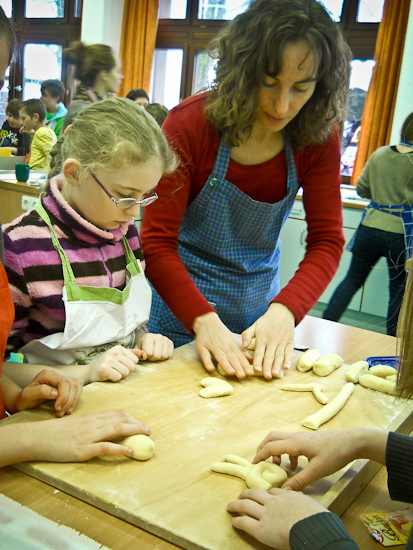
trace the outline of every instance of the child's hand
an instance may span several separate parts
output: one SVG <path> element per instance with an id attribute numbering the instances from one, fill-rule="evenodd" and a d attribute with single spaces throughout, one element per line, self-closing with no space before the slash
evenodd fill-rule
<path id="1" fill-rule="evenodd" d="M 31 431 L 29 436 L 34 442 L 30 449 L 30 453 L 35 455 L 25 460 L 43 460 L 57 462 L 76 462 L 88 460 L 93 457 L 103 455 L 117 455 L 132 456 L 132 450 L 120 443 L 110 441 L 119 437 L 141 434 L 149 436 L 152 432 L 149 428 L 122 410 L 114 410 L 103 412 L 77 415 L 59 420 L 55 419 L 26 424 Z M 24 426 L 23 422 L 18 426 Z"/>
<path id="2" fill-rule="evenodd" d="M 135 353 L 133 350 L 127 349 L 120 345 L 116 345 L 101 355 L 100 357 L 89 364 L 89 376 L 86 383 L 109 380 L 115 382 L 127 377 L 130 373 L 134 371 L 141 355 L 140 353 Z"/>
<path id="3" fill-rule="evenodd" d="M 174 347 L 173 342 L 168 338 L 160 334 L 144 333 L 140 340 L 138 344 L 139 349 L 146 353 L 146 358 L 153 361 L 161 360 L 165 360 L 171 357 L 173 353 Z"/>
<path id="4" fill-rule="evenodd" d="M 16 411 L 19 411 L 34 407 L 46 400 L 55 400 L 55 405 L 56 415 L 59 417 L 72 413 L 79 401 L 82 393 L 83 381 L 78 379 L 66 377 L 55 371 L 46 369 L 38 374 L 20 393 L 17 398 L 15 404 Z"/>
<path id="5" fill-rule="evenodd" d="M 33 129 L 31 130 L 25 130 L 23 126 L 19 129 L 19 133 L 24 134 L 26 134 L 32 137 L 35 135 L 35 131 Z"/>

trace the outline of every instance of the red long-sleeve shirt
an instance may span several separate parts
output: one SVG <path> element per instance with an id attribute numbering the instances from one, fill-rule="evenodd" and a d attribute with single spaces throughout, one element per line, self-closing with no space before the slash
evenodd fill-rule
<path id="1" fill-rule="evenodd" d="M 214 310 L 196 287 L 178 254 L 178 233 L 184 213 L 187 207 L 198 195 L 212 171 L 220 142 L 218 132 L 204 117 L 203 110 L 206 94 L 200 94 L 187 99 L 171 110 L 163 125 L 164 132 L 180 156 L 181 166 L 172 177 L 162 179 L 157 190 L 160 199 L 145 209 L 141 234 L 141 239 L 146 262 L 146 275 L 162 298 L 190 333 L 195 318 Z M 272 301 L 286 305 L 293 313 L 298 324 L 313 306 L 331 281 L 338 266 L 344 242 L 342 231 L 342 213 L 340 191 L 340 147 L 338 134 L 334 134 L 321 146 L 312 146 L 300 151 L 294 150 L 298 181 L 303 189 L 303 198 L 308 228 L 305 256 L 294 276 L 288 284 Z M 269 161 L 255 165 L 243 165 L 231 159 L 229 163 L 226 179 L 256 201 L 274 203 L 283 199 L 286 193 L 287 169 L 284 150 Z"/>

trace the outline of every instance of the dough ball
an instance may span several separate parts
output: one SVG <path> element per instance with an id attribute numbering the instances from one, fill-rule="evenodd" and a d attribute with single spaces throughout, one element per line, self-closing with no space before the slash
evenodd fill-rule
<path id="1" fill-rule="evenodd" d="M 328 353 L 320 357 L 315 363 L 313 367 L 313 371 L 316 375 L 321 376 L 326 376 L 328 375 L 341 366 L 344 361 L 341 357 L 336 354 L 332 353 Z"/>
<path id="2" fill-rule="evenodd" d="M 220 380 L 218 381 L 220 382 L 209 385 L 200 390 L 199 395 L 204 398 L 208 398 L 225 396 L 233 394 L 233 389 L 231 385 L 227 382 Z"/>
<path id="3" fill-rule="evenodd" d="M 370 368 L 368 372 L 368 373 L 382 378 L 386 378 L 387 376 L 396 375 L 397 375 L 397 371 L 394 368 L 387 365 L 376 365 L 371 367 Z"/>
<path id="4" fill-rule="evenodd" d="M 141 434 L 129 436 L 121 440 L 120 443 L 121 444 L 131 448 L 133 452 L 132 458 L 136 460 L 144 461 L 149 459 L 153 456 L 155 447 L 155 443 L 148 436 Z"/>
<path id="5" fill-rule="evenodd" d="M 297 370 L 301 372 L 305 372 L 309 371 L 313 367 L 315 363 L 321 356 L 321 352 L 316 349 L 310 349 L 305 351 L 299 359 L 296 366 Z"/>
<path id="6" fill-rule="evenodd" d="M 365 361 L 358 361 L 350 366 L 346 372 L 345 378 L 347 382 L 358 383 L 360 376 L 368 372 L 369 364 Z"/>

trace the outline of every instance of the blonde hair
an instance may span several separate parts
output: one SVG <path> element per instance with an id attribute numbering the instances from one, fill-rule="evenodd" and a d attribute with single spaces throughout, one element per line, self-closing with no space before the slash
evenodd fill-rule
<path id="1" fill-rule="evenodd" d="M 412 329 L 413 311 L 413 273 L 411 268 L 408 275 L 404 297 L 399 319 L 398 333 L 401 334 L 400 342 L 398 342 L 398 351 L 400 356 L 399 361 L 399 370 L 396 389 L 398 397 L 407 399 L 413 397 L 413 333 Z"/>
<path id="2" fill-rule="evenodd" d="M 52 170 L 52 175 L 59 173 L 66 159 L 75 157 L 83 166 L 88 172 L 101 168 L 112 170 L 124 166 L 144 163 L 155 158 L 161 163 L 164 176 L 173 173 L 178 165 L 177 157 L 168 145 L 167 141 L 155 120 L 136 104 L 124 98 L 109 98 L 85 107 L 76 118 L 63 139 L 59 139 L 53 151 L 54 166 Z"/>

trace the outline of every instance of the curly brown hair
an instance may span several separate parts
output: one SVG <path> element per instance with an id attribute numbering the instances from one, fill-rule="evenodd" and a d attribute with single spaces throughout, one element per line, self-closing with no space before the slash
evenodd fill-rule
<path id="1" fill-rule="evenodd" d="M 259 89 L 263 84 L 265 75 L 276 76 L 282 70 L 282 56 L 285 45 L 306 40 L 316 62 L 316 75 L 317 81 L 314 93 L 295 118 L 288 125 L 288 131 L 296 148 L 303 148 L 310 144 L 321 144 L 326 140 L 334 123 L 344 118 L 348 92 L 351 54 L 339 28 L 322 5 L 315 0 L 254 0 L 248 10 L 231 21 L 209 45 L 209 55 L 217 59 L 216 76 L 205 106 L 205 115 L 229 145 L 236 146 L 244 142 L 250 134 L 255 117 Z"/>

